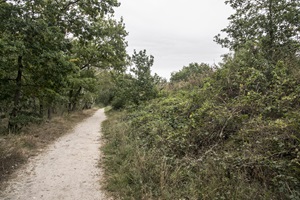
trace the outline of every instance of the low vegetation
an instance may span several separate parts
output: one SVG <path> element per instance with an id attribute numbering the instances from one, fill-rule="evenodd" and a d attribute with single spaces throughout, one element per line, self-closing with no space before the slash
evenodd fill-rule
<path id="1" fill-rule="evenodd" d="M 215 42 L 230 49 L 232 54 L 224 55 L 223 63 L 213 66 L 206 64 L 191 63 L 178 72 L 172 73 L 170 82 L 150 73 L 155 57 L 146 55 L 146 50 L 135 52 L 131 58 L 126 54 L 126 33 L 123 20 L 117 21 L 113 19 L 113 9 L 120 5 L 116 0 L 90 1 L 41 1 L 9 0 L 0 3 L 0 175 L 1 180 L 38 150 L 63 133 L 76 122 L 86 115 L 81 115 L 74 118 L 52 118 L 52 114 L 62 114 L 90 107 L 94 104 L 111 105 L 113 109 L 107 112 L 108 120 L 104 122 L 103 131 L 106 144 L 103 148 L 105 155 L 104 164 L 107 181 L 106 187 L 115 197 L 123 199 L 260 199 L 300 199 L 300 43 L 299 38 L 300 2 L 295 0 L 271 0 L 259 1 L 229 0 L 225 1 L 235 12 L 228 18 L 229 24 L 223 31 L 227 37 L 215 36 Z M 128 64 L 133 64 L 129 71 Z"/>
<path id="2" fill-rule="evenodd" d="M 261 66 L 245 67 L 242 61 L 247 54 L 243 52 L 225 60 L 225 64 L 218 70 L 201 75 L 197 81 L 178 83 L 171 83 L 168 90 L 164 91 L 161 96 L 139 106 L 123 111 L 108 112 L 109 120 L 105 122 L 103 130 L 107 143 L 104 149 L 106 156 L 105 162 L 108 181 L 107 188 L 122 197 L 130 199 L 298 199 L 300 195 L 300 134 L 299 120 L 300 116 L 299 79 L 297 74 L 292 74 L 288 66 L 280 61 L 272 70 L 269 78 L 256 68 Z"/>
<path id="3" fill-rule="evenodd" d="M 235 199 L 257 199 L 261 200 L 278 199 L 300 199 L 300 81 L 299 30 L 297 24 L 300 20 L 298 13 L 300 6 L 298 1 L 252 1 L 232 0 L 227 2 L 236 12 L 229 17 L 229 26 L 222 31 L 227 32 L 228 38 L 223 38 L 219 35 L 215 37 L 216 42 L 231 49 L 233 53 L 224 56 L 223 62 L 216 66 L 192 63 L 178 72 L 173 72 L 169 83 L 159 90 L 156 96 L 133 106 L 125 106 L 123 110 L 108 112 L 109 118 L 104 124 L 103 131 L 107 142 L 104 148 L 107 183 L 107 188 L 117 197 L 124 199 Z"/>

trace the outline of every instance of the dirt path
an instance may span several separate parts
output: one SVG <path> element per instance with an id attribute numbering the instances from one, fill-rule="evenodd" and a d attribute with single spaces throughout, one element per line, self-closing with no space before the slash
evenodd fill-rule
<path id="1" fill-rule="evenodd" d="M 100 159 L 100 152 L 99 148 L 101 144 L 100 139 L 100 124 L 105 118 L 104 110 L 100 108 L 94 115 L 83 122 L 77 125 L 73 131 L 59 139 L 53 144 L 42 154 L 30 160 L 28 165 L 27 165 L 16 173 L 14 178 L 9 182 L 6 190 L 0 192 L 0 199 L 7 200 L 88 200 L 95 200 L 108 199 L 100 189 L 100 182 L 102 174 L 101 170 L 97 166 Z"/>

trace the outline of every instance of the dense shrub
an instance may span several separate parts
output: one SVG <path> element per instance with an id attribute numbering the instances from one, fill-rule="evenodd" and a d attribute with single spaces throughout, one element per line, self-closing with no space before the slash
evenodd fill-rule
<path id="1" fill-rule="evenodd" d="M 212 72 L 212 68 L 207 64 L 201 63 L 202 64 L 195 63 L 191 63 L 187 66 L 184 66 L 181 70 L 177 72 L 173 72 L 171 75 L 170 81 L 174 83 L 174 82 L 187 81 L 196 77 L 199 78 L 199 76 L 206 76 Z"/>
<path id="2" fill-rule="evenodd" d="M 114 130 L 114 134 L 121 134 L 124 139 L 121 145 L 114 146 L 115 152 L 114 156 L 118 158 L 121 151 L 126 161 L 120 163 L 111 173 L 120 176 L 128 173 L 132 175 L 125 180 L 121 178 L 113 181 L 115 185 L 124 184 L 128 189 L 120 192 L 134 199 L 224 199 L 300 199 L 300 192 L 300 105 L 300 79 L 292 71 L 290 64 L 281 61 L 274 65 L 265 63 L 264 59 L 252 61 L 246 58 L 251 57 L 251 52 L 242 51 L 228 58 L 221 67 L 206 78 L 201 78 L 201 84 L 196 87 L 183 88 L 179 90 L 166 92 L 165 96 L 149 101 L 119 118 L 115 123 L 126 124 L 126 129 Z M 105 133 L 108 138 L 112 132 L 105 129 Z M 126 153 L 122 148 L 130 148 L 130 153 Z M 109 145 L 118 138 L 110 138 Z"/>

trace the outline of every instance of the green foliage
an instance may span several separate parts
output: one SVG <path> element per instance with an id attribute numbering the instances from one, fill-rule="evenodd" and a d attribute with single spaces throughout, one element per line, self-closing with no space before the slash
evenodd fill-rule
<path id="1" fill-rule="evenodd" d="M 207 76 L 212 70 L 210 66 L 206 64 L 202 63 L 201 64 L 195 63 L 191 63 L 187 66 L 184 66 L 181 70 L 177 72 L 173 72 L 171 75 L 170 81 L 173 82 L 187 81 L 196 77 L 203 76 Z"/>
<path id="2" fill-rule="evenodd" d="M 117 193 L 120 197 L 138 199 L 251 199 L 299 199 L 300 181 L 299 149 L 300 145 L 300 125 L 299 76 L 293 73 L 296 69 L 291 67 L 289 62 L 278 61 L 275 65 L 269 64 L 263 56 L 253 57 L 253 53 L 246 48 L 238 51 L 232 57 L 228 56 L 220 68 L 211 73 L 194 87 L 183 88 L 175 91 L 166 92 L 164 96 L 151 100 L 124 114 L 110 123 L 121 125 L 109 130 L 112 125 L 105 126 L 104 132 L 108 140 L 106 155 L 111 156 L 107 164 L 109 169 L 114 164 L 115 168 L 108 170 L 109 183 L 108 188 Z M 120 143 L 110 147 L 116 140 Z M 116 163 L 116 159 L 124 161 Z M 118 192 L 119 187 L 125 188 Z M 113 148 L 114 154 L 109 153 Z"/>
<path id="3" fill-rule="evenodd" d="M 122 70 L 126 64 L 126 43 L 125 38 L 127 34 L 122 21 L 117 21 L 112 18 L 113 8 L 120 5 L 116 0 L 88 1 L 72 1 L 68 0 L 56 1 L 11 0 L 0 2 L 0 10 L 0 95 L 1 113 L 9 114 L 9 128 L 13 130 L 24 125 L 23 120 L 27 117 L 30 122 L 30 115 L 37 115 L 44 116 L 44 110 L 48 109 L 48 117 L 51 117 L 51 112 L 57 108 L 70 111 L 80 108 L 87 108 L 95 102 L 98 80 L 95 74 L 100 69 L 111 69 Z"/>
<path id="4" fill-rule="evenodd" d="M 128 105 L 132 104 L 133 80 L 133 78 L 131 75 L 127 74 L 117 74 L 115 78 L 116 88 L 111 104 L 114 109 L 118 109 L 123 108 Z"/>
<path id="5" fill-rule="evenodd" d="M 116 89 L 116 85 L 113 79 L 113 77 L 114 71 L 107 71 L 106 70 L 99 72 L 97 75 L 98 80 L 96 98 L 95 103 L 98 104 L 105 106 L 106 106 L 110 105 L 115 94 Z"/>
<path id="6" fill-rule="evenodd" d="M 180 71 L 172 74 L 171 82 L 160 97 L 151 100 L 140 98 L 148 101 L 135 107 L 111 117 L 104 125 L 103 131 L 108 141 L 104 149 L 107 158 L 105 164 L 107 169 L 108 187 L 118 198 L 131 199 L 295 199 L 300 199 L 300 95 L 299 27 L 299 1 L 268 0 L 264 1 L 230 0 L 226 1 L 236 12 L 229 17 L 230 25 L 223 30 L 229 37 L 222 39 L 220 35 L 215 38 L 218 43 L 233 50 L 233 55 L 226 55 L 219 68 L 212 70 L 205 64 L 191 64 Z M 146 80 L 150 73 L 148 68 L 152 60 L 145 56 L 145 52 L 140 52 L 135 60 L 140 69 L 133 69 L 134 75 L 126 78 L 128 85 L 137 86 L 137 80 Z M 139 99 L 138 90 L 129 89 L 120 95 L 121 104 L 133 94 Z"/>
<path id="7" fill-rule="evenodd" d="M 244 47 L 244 45 L 250 41 L 255 44 L 252 49 L 252 51 L 261 51 L 265 58 L 267 58 L 269 62 L 273 64 L 282 59 L 288 60 L 295 56 L 300 45 L 298 37 L 300 32 L 298 26 L 300 19 L 299 13 L 300 3 L 298 0 L 260 0 L 256 1 L 234 0 L 228 0 L 224 2 L 230 5 L 236 12 L 229 17 L 229 24 L 225 29 L 221 30 L 226 33 L 228 37 L 222 38 L 220 34 L 215 37 L 216 42 L 232 50 L 236 51 Z"/>
<path id="8" fill-rule="evenodd" d="M 115 80 L 116 84 L 116 89 L 114 97 L 112 101 L 112 106 L 116 109 L 123 108 L 129 105 L 138 105 L 148 100 L 155 98 L 158 94 L 158 87 L 160 83 L 161 78 L 157 75 L 151 75 L 151 68 L 154 62 L 154 58 L 152 55 L 148 56 L 145 50 L 138 52 L 134 51 L 131 60 L 133 64 L 131 68 L 131 73 L 129 74 L 124 73 L 116 74 Z"/>
<path id="9" fill-rule="evenodd" d="M 139 104 L 142 100 L 143 101 L 149 100 L 156 97 L 157 93 L 155 85 L 155 81 L 154 76 L 151 75 L 151 66 L 152 68 L 154 62 L 154 58 L 151 54 L 149 57 L 146 53 L 146 50 L 145 50 L 137 52 L 135 50 L 132 56 L 132 61 L 134 65 L 131 69 L 131 73 L 132 72 L 134 76 L 133 83 L 133 88 L 132 88 L 134 93 L 132 95 L 133 101 L 135 104 Z"/>

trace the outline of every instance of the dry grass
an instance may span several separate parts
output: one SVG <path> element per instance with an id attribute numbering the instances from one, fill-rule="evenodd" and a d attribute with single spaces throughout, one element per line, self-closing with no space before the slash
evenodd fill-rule
<path id="1" fill-rule="evenodd" d="M 2 136 L 0 136 L 0 187 L 9 176 L 13 172 L 21 166 L 28 161 L 29 158 L 36 155 L 42 151 L 48 145 L 61 136 L 67 133 L 78 123 L 82 121 L 93 114 L 97 109 L 92 109 L 88 110 L 80 111 L 68 115 L 59 117 L 55 117 L 51 120 L 46 121 L 40 124 L 33 124 L 29 125 L 22 130 L 19 134 L 13 134 Z"/>
<path id="2" fill-rule="evenodd" d="M 157 142 L 155 146 L 147 146 L 152 139 L 143 135 L 140 127 L 146 129 L 155 118 L 148 118 L 142 117 L 135 112 L 134 114 L 123 111 L 112 111 L 107 113 L 108 118 L 102 125 L 102 131 L 105 144 L 102 149 L 104 154 L 103 163 L 103 167 L 105 170 L 105 188 L 116 199 L 158 199 L 162 200 L 166 199 L 198 199 L 209 200 L 213 199 L 248 200 L 256 199 L 260 200 L 279 199 L 294 199 L 283 196 L 279 190 L 273 190 L 270 184 L 268 185 L 253 177 L 266 177 L 263 173 L 263 169 L 250 164 L 248 160 L 242 160 L 243 157 L 239 154 L 242 150 L 232 140 L 225 144 L 219 143 L 208 150 L 201 152 L 196 156 L 191 156 L 177 157 L 165 150 L 166 142 L 162 145 Z M 250 165 L 252 174 L 250 175 L 247 169 L 237 167 L 238 162 L 230 161 L 234 159 L 238 159 Z M 133 119 L 143 120 L 144 124 L 133 125 Z M 250 159 L 257 159 L 260 154 L 256 154 Z"/>

